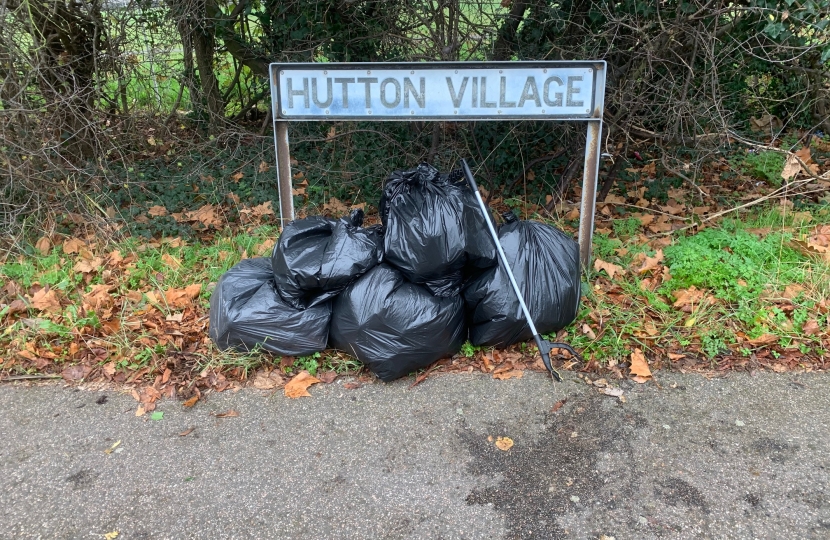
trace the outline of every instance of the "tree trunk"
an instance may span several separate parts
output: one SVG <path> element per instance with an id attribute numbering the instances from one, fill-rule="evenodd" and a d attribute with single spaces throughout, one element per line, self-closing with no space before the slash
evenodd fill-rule
<path id="1" fill-rule="evenodd" d="M 517 34 L 518 28 L 523 19 L 528 6 L 527 0 L 514 0 L 509 12 L 499 31 L 499 37 L 494 45 L 493 60 L 500 61 L 510 60 L 515 50 Z"/>

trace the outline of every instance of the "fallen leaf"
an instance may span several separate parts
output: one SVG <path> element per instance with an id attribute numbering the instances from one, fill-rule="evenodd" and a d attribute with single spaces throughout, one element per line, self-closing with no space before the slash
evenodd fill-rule
<path id="1" fill-rule="evenodd" d="M 307 390 L 311 385 L 322 382 L 320 380 L 310 375 L 308 371 L 303 370 L 286 384 L 284 391 L 285 396 L 290 398 L 311 397 L 311 395 Z"/>
<path id="2" fill-rule="evenodd" d="M 551 410 L 551 412 L 556 412 L 562 408 L 567 402 L 567 399 L 561 399 L 555 403 Z"/>
<path id="3" fill-rule="evenodd" d="M 609 277 L 609 278 L 613 279 L 615 274 L 619 273 L 621 275 L 625 273 L 625 270 L 621 267 L 612 263 L 607 262 L 597 258 L 594 262 L 594 267 L 595 271 L 605 270 Z"/>
<path id="4" fill-rule="evenodd" d="M 789 180 L 797 175 L 801 170 L 801 166 L 796 156 L 792 154 L 788 156 L 783 169 L 781 173 L 781 177 L 785 180 Z"/>
<path id="5" fill-rule="evenodd" d="M 112 532 L 105 533 L 104 536 L 104 540 L 115 540 L 119 535 L 119 531 L 110 531 Z"/>
<path id="6" fill-rule="evenodd" d="M 258 217 L 262 217 L 268 215 L 274 215 L 274 211 L 272 207 L 272 203 L 270 200 L 258 205 L 251 208 L 252 215 Z"/>
<path id="7" fill-rule="evenodd" d="M 48 254 L 51 249 L 51 240 L 47 237 L 42 237 L 38 239 L 34 247 L 44 256 Z"/>
<path id="8" fill-rule="evenodd" d="M 177 434 L 181 437 L 187 436 L 188 435 L 193 432 L 196 428 L 195 427 L 191 427 L 186 430 Z"/>
<path id="9" fill-rule="evenodd" d="M 524 371 L 522 370 L 511 369 L 511 370 L 501 372 L 493 374 L 493 378 L 500 380 L 505 380 L 513 378 L 522 378 Z"/>
<path id="10" fill-rule="evenodd" d="M 143 405 L 139 405 L 135 412 L 135 416 L 138 417 L 140 417 L 147 413 Z"/>
<path id="11" fill-rule="evenodd" d="M 803 326 L 802 330 L 805 335 L 818 335 L 821 331 L 819 326 L 817 320 L 813 319 L 806 322 Z"/>
<path id="12" fill-rule="evenodd" d="M 483 366 L 486 372 L 493 371 L 494 367 L 490 360 L 489 355 L 485 353 L 481 353 L 481 358 Z"/>
<path id="13" fill-rule="evenodd" d="M 599 392 L 606 395 L 614 397 L 621 397 L 624 393 L 623 389 L 617 388 L 609 387 L 605 387 L 598 390 Z"/>
<path id="14" fill-rule="evenodd" d="M 154 217 L 162 217 L 168 214 L 166 207 L 160 205 L 156 205 L 149 208 L 147 212 L 149 216 Z"/>
<path id="15" fill-rule="evenodd" d="M 631 360 L 630 373 L 635 381 L 639 383 L 643 383 L 652 378 L 652 374 L 648 365 L 646 358 L 640 349 L 635 349 L 631 354 Z"/>
<path id="16" fill-rule="evenodd" d="M 12 315 L 16 313 L 26 313 L 27 309 L 26 303 L 20 299 L 16 299 L 9 304 L 7 314 Z"/>
<path id="17" fill-rule="evenodd" d="M 608 194 L 602 204 L 626 204 L 626 197 L 619 196 L 612 194 Z"/>
<path id="18" fill-rule="evenodd" d="M 657 269 L 663 261 L 664 259 L 663 249 L 658 249 L 653 257 L 645 257 L 643 263 L 641 267 L 637 269 L 637 274 L 643 274 L 649 271 Z"/>
<path id="19" fill-rule="evenodd" d="M 42 311 L 60 311 L 61 307 L 55 291 L 46 286 L 32 295 L 30 304 L 32 308 Z"/>
<path id="20" fill-rule="evenodd" d="M 85 248 L 86 246 L 85 242 L 77 238 L 73 237 L 63 243 L 62 249 L 64 254 L 68 254 L 79 253 L 81 249 Z"/>
<path id="21" fill-rule="evenodd" d="M 362 387 L 362 384 L 358 382 L 348 382 L 343 385 L 344 389 L 351 390 L 356 389 Z"/>
<path id="22" fill-rule="evenodd" d="M 270 256 L 276 243 L 275 239 L 269 238 L 262 242 L 258 247 L 254 248 L 254 253 L 258 256 Z"/>
<path id="23" fill-rule="evenodd" d="M 270 169 L 270 167 L 268 163 L 264 161 L 261 161 L 258 168 L 258 172 L 261 173 L 267 173 Z"/>
<path id="24" fill-rule="evenodd" d="M 150 416 L 151 420 L 158 421 L 162 420 L 164 416 L 164 412 L 160 411 L 153 411 Z"/>
<path id="25" fill-rule="evenodd" d="M 168 306 L 175 308 L 185 308 L 194 299 L 198 296 L 201 290 L 201 284 L 196 284 L 188 286 L 184 289 L 170 289 L 165 292 L 165 298 Z"/>
<path id="26" fill-rule="evenodd" d="M 235 183 L 238 183 L 244 176 L 244 174 L 240 171 L 230 176 L 231 180 Z"/>
<path id="27" fill-rule="evenodd" d="M 676 299 L 672 307 L 682 307 L 688 305 L 693 305 L 700 304 L 705 294 L 704 290 L 699 290 L 694 286 L 687 289 L 680 289 L 676 290 L 672 293 Z"/>
<path id="28" fill-rule="evenodd" d="M 270 390 L 276 388 L 278 385 L 278 381 L 275 379 L 270 377 L 269 374 L 263 373 L 259 373 L 256 377 L 253 382 L 253 387 L 262 390 Z"/>
<path id="29" fill-rule="evenodd" d="M 192 407 L 198 402 L 199 398 L 199 396 L 198 395 L 190 398 L 183 402 L 183 406 L 187 408 L 191 408 Z"/>
<path id="30" fill-rule="evenodd" d="M 226 418 L 239 417 L 240 415 L 238 411 L 232 409 L 223 413 L 215 414 L 216 413 L 211 413 L 211 415 L 217 418 Z"/>
<path id="31" fill-rule="evenodd" d="M 173 256 L 167 253 L 164 253 L 161 258 L 164 263 L 168 266 L 173 269 L 177 269 L 181 268 L 182 264 L 180 260 Z"/>
<path id="32" fill-rule="evenodd" d="M 84 365 L 75 365 L 64 368 L 60 375 L 66 380 L 69 381 L 79 381 L 84 379 L 92 371 L 91 367 Z"/>
<path id="33" fill-rule="evenodd" d="M 495 442 L 495 446 L 499 449 L 503 451 L 508 451 L 514 446 L 514 442 L 511 438 L 507 437 L 498 437 Z"/>
<path id="34" fill-rule="evenodd" d="M 748 340 L 748 343 L 755 346 L 766 345 L 772 344 L 778 342 L 779 339 L 778 336 L 771 334 L 764 334 L 756 338 Z"/>
<path id="35" fill-rule="evenodd" d="M 348 212 L 348 207 L 343 202 L 336 198 L 332 197 L 329 200 L 329 202 L 322 205 L 322 209 L 329 212 L 335 216 L 344 214 Z"/>
<path id="36" fill-rule="evenodd" d="M 334 371 L 324 371 L 326 372 L 319 373 L 318 377 L 322 383 L 331 384 L 337 377 L 337 373 Z"/>
<path id="37" fill-rule="evenodd" d="M 80 272 L 86 274 L 92 273 L 98 271 L 103 265 L 103 258 L 99 257 L 95 257 L 91 259 L 82 259 L 77 261 L 73 268 L 74 272 Z"/>
<path id="38" fill-rule="evenodd" d="M 640 222 L 642 226 L 648 226 L 654 221 L 655 217 L 653 214 L 644 214 L 642 215 L 641 215 L 637 218 Z"/>

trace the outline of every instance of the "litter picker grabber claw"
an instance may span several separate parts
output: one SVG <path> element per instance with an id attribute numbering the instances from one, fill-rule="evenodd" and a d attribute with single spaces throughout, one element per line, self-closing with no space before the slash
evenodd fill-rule
<path id="1" fill-rule="evenodd" d="M 576 358 L 581 360 L 580 356 L 567 344 L 544 340 L 538 332 L 533 322 L 530 314 L 502 247 L 486 206 L 480 195 L 476 182 L 466 160 L 462 159 L 461 162 L 464 174 L 470 187 L 474 193 L 481 211 L 484 215 L 489 230 L 499 255 L 527 322 L 529 328 L 532 333 L 545 366 L 553 378 L 558 381 L 562 381 L 561 374 L 551 365 L 550 352 L 554 349 L 565 349 Z"/>

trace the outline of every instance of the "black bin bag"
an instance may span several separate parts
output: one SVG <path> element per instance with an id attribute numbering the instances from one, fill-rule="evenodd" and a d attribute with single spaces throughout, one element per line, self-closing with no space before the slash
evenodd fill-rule
<path id="1" fill-rule="evenodd" d="M 350 216 L 338 220 L 317 216 L 294 221 L 286 225 L 272 253 L 272 267 L 277 288 L 282 298 L 296 308 L 303 309 L 320 304 L 339 294 L 346 286 L 378 263 L 382 257 L 382 236 L 380 226 L 361 228 L 364 215 L 363 210 L 354 210 Z"/>
<path id="2" fill-rule="evenodd" d="M 377 266 L 351 285 L 335 299 L 330 341 L 333 346 L 354 356 L 367 365 L 382 381 L 391 381 L 458 352 L 466 337 L 464 306 L 461 296 L 447 297 L 434 296 L 425 288 L 406 281 L 400 272 L 385 263 Z"/>
<path id="3" fill-rule="evenodd" d="M 232 348 L 241 351 L 253 350 L 257 345 L 268 351 L 281 355 L 303 356 L 324 350 L 327 344 L 331 314 L 331 303 L 327 302 L 304 310 L 298 310 L 282 300 L 275 288 L 270 260 L 266 258 L 255 258 L 241 261 L 221 277 L 211 297 L 209 336 L 221 350 Z"/>
<path id="4" fill-rule="evenodd" d="M 554 227 L 539 222 L 518 220 L 511 211 L 503 215 L 505 222 L 499 229 L 499 239 L 536 327 L 541 334 L 555 332 L 571 323 L 576 318 L 580 297 L 580 275 L 579 246 L 572 238 Z M 463 294 L 467 306 L 470 329 L 470 341 L 473 345 L 504 346 L 531 339 L 532 335 L 502 263 L 497 267 L 487 270 L 477 277 L 467 282 Z"/>
<path id="5" fill-rule="evenodd" d="M 474 195 L 464 183 L 459 181 L 461 175 L 442 175 L 431 165 L 424 163 L 413 169 L 393 172 L 386 182 L 379 206 L 382 221 L 385 228 L 384 239 L 384 260 L 401 271 L 409 281 L 423 285 L 437 296 L 451 296 L 459 293 L 466 273 L 469 269 L 493 267 L 496 263 L 496 250 L 487 232 L 487 225 L 479 209 Z"/>

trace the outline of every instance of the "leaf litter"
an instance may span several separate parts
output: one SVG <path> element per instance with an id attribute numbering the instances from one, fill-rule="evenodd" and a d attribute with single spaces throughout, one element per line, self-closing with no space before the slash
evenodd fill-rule
<path id="1" fill-rule="evenodd" d="M 246 205 L 231 192 L 225 204 L 207 204 L 195 210 L 176 213 L 158 205 L 146 211 L 150 218 L 168 216 L 191 227 L 204 246 L 174 237 L 113 246 L 89 237 L 54 234 L 40 237 L 33 248 L 42 261 L 54 261 L 36 272 L 30 282 L 8 277 L 0 265 L 0 377 L 23 373 L 61 374 L 67 383 L 98 382 L 136 390 L 137 414 L 153 413 L 158 399 L 176 399 L 192 407 L 203 393 L 236 390 L 245 386 L 268 390 L 285 389 L 300 371 L 293 358 L 274 359 L 258 353 L 237 358 L 218 354 L 207 339 L 207 303 L 212 285 L 205 273 L 210 265 L 228 267 L 241 257 L 266 253 L 274 244 L 275 234 L 262 235 L 241 248 L 228 245 L 215 251 L 213 262 L 186 257 L 183 249 L 204 250 L 221 240 L 231 205 L 240 215 L 242 228 L 276 222 L 271 204 Z M 707 219 L 725 210 L 723 200 L 754 200 L 773 191 L 772 187 L 749 181 L 744 171 L 726 182 L 720 172 L 733 170 L 725 160 L 715 160 L 700 169 L 700 184 L 669 188 L 663 201 L 651 195 L 649 182 L 663 173 L 657 160 L 647 159 L 627 170 L 636 177 L 626 193 L 613 192 L 598 207 L 594 275 L 582 301 L 583 309 L 575 325 L 555 335 L 585 351 L 583 363 L 562 354 L 553 359 L 559 369 L 649 380 L 651 369 L 712 372 L 765 369 L 773 371 L 823 369 L 828 343 L 830 304 L 807 283 L 786 283 L 768 301 L 778 320 L 753 333 L 721 315 L 730 306 L 712 290 L 694 285 L 677 287 L 667 262 L 666 247 L 672 245 L 690 225 L 700 230 L 718 223 Z M 544 369 L 532 343 L 442 359 L 416 377 L 418 383 L 436 374 L 477 371 L 505 381 Z M 819 264 L 830 264 L 830 215 L 817 207 L 795 212 L 789 199 L 775 208 L 794 223 L 756 226 L 758 238 L 783 231 L 792 236 L 783 245 Z M 828 158 L 805 146 L 788 157 L 782 177 L 801 186 L 810 174 L 826 174 Z M 46 278 L 59 268 L 77 288 L 58 288 Z M 321 207 L 328 214 L 341 214 L 353 206 L 332 198 Z M 545 207 L 520 201 L 522 215 L 546 215 Z M 577 206 L 562 202 L 561 213 L 567 219 L 578 218 Z M 323 368 L 315 380 L 331 385 L 333 370 Z M 327 362 L 348 360 L 341 352 L 325 351 Z M 151 256 L 161 263 L 151 272 L 142 272 Z M 638 313 L 634 321 L 623 324 L 620 313 Z M 721 321 L 726 325 L 727 341 L 714 330 Z M 309 182 L 301 175 L 294 186 L 302 192 Z M 623 234 L 619 224 L 624 221 L 634 226 Z M 497 197 L 492 200 L 495 212 L 504 204 Z M 603 242 L 617 242 L 611 250 L 603 248 Z M 305 396 L 311 383 L 297 393 Z M 571 223 L 559 224 L 572 233 Z M 642 361 L 649 370 L 641 374 Z M 367 223 L 377 219 L 370 212 Z"/>

